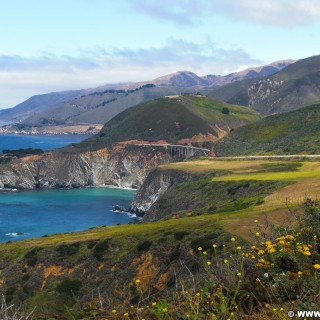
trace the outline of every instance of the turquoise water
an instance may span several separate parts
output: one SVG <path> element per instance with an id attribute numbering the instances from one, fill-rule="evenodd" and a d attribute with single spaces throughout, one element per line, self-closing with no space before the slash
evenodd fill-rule
<path id="1" fill-rule="evenodd" d="M 78 231 L 87 229 L 95 226 L 123 224 L 135 221 L 135 219 L 126 213 L 116 213 L 112 211 L 113 205 L 119 205 L 124 208 L 130 205 L 136 191 L 111 188 L 85 188 L 83 189 L 38 191 L 32 191 L 0 193 L 0 242 L 24 239 L 57 233 Z"/>
<path id="2" fill-rule="evenodd" d="M 34 148 L 39 148 L 44 150 L 48 150 L 62 147 L 67 145 L 71 143 L 76 143 L 81 141 L 89 137 L 88 135 L 24 135 L 4 134 L 0 134 L 0 152 L 2 153 L 3 149 L 7 149 Z"/>

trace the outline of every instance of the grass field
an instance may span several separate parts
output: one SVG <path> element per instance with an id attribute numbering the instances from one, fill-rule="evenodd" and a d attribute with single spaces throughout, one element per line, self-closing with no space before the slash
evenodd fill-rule
<path id="1" fill-rule="evenodd" d="M 219 172 L 219 176 L 215 176 L 211 179 L 216 182 L 237 181 L 279 181 L 288 182 L 285 186 L 265 195 L 263 203 L 246 209 L 230 213 L 221 213 L 217 216 L 213 214 L 212 219 L 217 221 L 221 225 L 228 231 L 250 239 L 251 235 L 250 229 L 254 226 L 253 220 L 265 220 L 267 216 L 270 223 L 281 224 L 291 209 L 299 212 L 299 205 L 307 198 L 318 199 L 320 192 L 320 161 L 305 161 L 289 160 L 277 161 L 271 160 L 225 161 L 206 159 L 180 163 L 173 163 L 168 165 L 162 166 L 162 169 L 176 169 L 185 171 L 191 173 L 210 173 Z"/>

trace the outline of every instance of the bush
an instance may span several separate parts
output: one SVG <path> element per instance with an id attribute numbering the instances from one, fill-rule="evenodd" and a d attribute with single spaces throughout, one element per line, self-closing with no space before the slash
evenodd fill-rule
<path id="1" fill-rule="evenodd" d="M 60 294 L 69 296 L 76 295 L 78 294 L 83 285 L 82 281 L 79 279 L 66 278 L 61 281 L 58 284 L 56 288 L 57 290 Z"/>
<path id="2" fill-rule="evenodd" d="M 28 266 L 35 266 L 37 264 L 38 258 L 38 252 L 42 249 L 40 248 L 33 248 L 32 250 L 28 252 L 25 256 L 26 262 Z"/>
<path id="3" fill-rule="evenodd" d="M 101 261 L 103 259 L 103 255 L 107 250 L 109 247 L 109 241 L 112 239 L 103 239 L 105 240 L 100 240 L 98 244 L 95 247 L 93 253 L 94 257 L 99 261 Z"/>
<path id="4" fill-rule="evenodd" d="M 138 243 L 137 248 L 137 249 L 139 252 L 146 251 L 151 247 L 152 243 L 151 241 L 147 240 L 142 240 Z"/>
<path id="5" fill-rule="evenodd" d="M 77 243 L 67 244 L 62 244 L 58 246 L 57 250 L 61 256 L 70 256 L 75 254 L 79 251 L 80 245 L 80 244 L 78 241 Z"/>
<path id="6" fill-rule="evenodd" d="M 181 240 L 190 233 L 186 231 L 177 231 L 179 232 L 175 232 L 173 235 L 176 240 Z"/>
<path id="7" fill-rule="evenodd" d="M 228 115 L 230 112 L 229 108 L 225 107 L 223 107 L 221 111 L 223 114 Z"/>

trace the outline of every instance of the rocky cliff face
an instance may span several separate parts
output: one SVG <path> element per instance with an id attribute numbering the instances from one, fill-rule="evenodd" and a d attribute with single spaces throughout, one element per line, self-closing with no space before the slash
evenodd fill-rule
<path id="1" fill-rule="evenodd" d="M 276 93 L 283 84 L 284 83 L 283 81 L 279 81 L 273 80 L 269 78 L 264 79 L 260 80 L 251 86 L 250 86 L 248 90 L 249 106 L 253 107 L 257 106 L 265 101 L 268 97 L 274 93 Z"/>
<path id="2" fill-rule="evenodd" d="M 168 150 L 147 146 L 125 146 L 115 145 L 112 148 L 80 153 L 64 153 L 60 151 L 56 151 L 48 152 L 40 156 L 31 156 L 14 160 L 8 164 L 0 166 L 0 188 L 34 189 L 35 188 L 72 188 L 89 186 L 112 185 L 123 187 L 140 187 L 145 179 L 150 170 L 158 165 L 178 160 Z"/>
<path id="3" fill-rule="evenodd" d="M 164 170 L 160 168 L 156 168 L 150 172 L 143 184 L 139 190 L 131 206 L 132 211 L 145 213 L 143 217 L 143 221 L 155 221 L 161 219 L 158 210 L 153 210 L 153 208 L 156 204 L 157 200 L 166 192 L 177 184 L 195 179 L 195 176 L 189 174 L 179 170 Z"/>

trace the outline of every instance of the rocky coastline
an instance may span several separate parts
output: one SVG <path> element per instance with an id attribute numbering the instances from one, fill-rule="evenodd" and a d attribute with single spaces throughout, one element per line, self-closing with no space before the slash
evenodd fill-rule
<path id="1" fill-rule="evenodd" d="M 29 135 L 95 135 L 101 130 L 102 126 L 101 124 L 97 124 L 91 125 L 87 124 L 79 125 L 60 125 L 54 126 L 32 127 L 28 127 L 19 125 L 19 124 L 15 125 L 11 125 L 11 124 L 0 127 L 0 135 L 3 134 Z"/>

